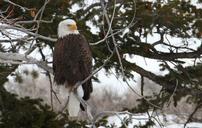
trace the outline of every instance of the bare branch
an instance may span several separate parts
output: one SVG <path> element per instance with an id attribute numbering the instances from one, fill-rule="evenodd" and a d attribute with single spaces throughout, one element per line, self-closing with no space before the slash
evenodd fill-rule
<path id="1" fill-rule="evenodd" d="M 27 34 L 36 37 L 34 38 L 38 38 L 48 41 L 55 42 L 58 40 L 50 37 L 48 37 L 35 33 L 31 32 L 30 31 L 23 28 L 21 28 L 9 25 L 0 25 L 0 30 L 12 29 L 23 32 Z"/>
<path id="2" fill-rule="evenodd" d="M 142 42 L 138 42 L 140 43 L 136 43 L 140 46 L 138 47 L 132 47 L 131 51 L 127 51 L 127 53 L 131 54 L 138 55 L 149 58 L 161 60 L 170 61 L 176 61 L 176 59 L 191 58 L 189 59 L 200 58 L 202 54 L 202 47 L 201 47 L 194 51 L 186 52 L 165 52 L 157 51 L 152 45 Z M 148 48 L 150 49 L 144 52 L 140 52 L 145 49 L 142 48 Z"/>
<path id="3" fill-rule="evenodd" d="M 186 127 L 187 123 L 189 123 L 193 117 L 194 115 L 198 110 L 199 109 L 202 107 L 202 103 L 200 101 L 199 104 L 197 104 L 193 112 L 191 113 L 186 122 L 184 125 L 184 128 Z"/>
<path id="4" fill-rule="evenodd" d="M 123 65 L 122 60 L 120 56 L 119 51 L 117 47 L 118 47 L 114 36 L 113 33 L 113 29 L 112 31 L 110 20 L 109 22 L 109 17 L 108 17 L 106 8 L 104 6 L 104 2 L 105 1 L 101 0 L 101 5 L 103 10 L 103 14 L 105 17 L 107 21 L 108 26 L 109 24 L 109 29 L 111 33 L 114 46 L 116 53 L 118 57 L 119 63 L 121 67 L 122 75 L 125 81 L 129 87 L 133 92 L 147 101 L 148 103 L 157 108 L 161 108 L 160 107 L 150 102 L 144 97 L 140 95 L 130 86 L 125 77 L 125 75 Z M 129 25 L 130 27 L 134 25 L 133 23 L 136 13 L 136 8 L 135 11 L 134 16 L 130 24 Z M 115 0 L 114 7 L 116 3 L 116 2 Z M 134 2 L 135 4 L 135 1 Z M 136 4 L 135 5 L 136 7 Z"/>
<path id="5" fill-rule="evenodd" d="M 9 0 L 4 0 L 4 1 L 9 3 L 22 9 L 30 11 L 28 10 L 33 10 L 20 5 Z"/>
<path id="6" fill-rule="evenodd" d="M 25 37 L 13 39 L 2 39 L 1 38 L 0 43 L 4 43 L 13 42 L 21 41 L 28 42 L 26 41 L 36 40 L 33 38 L 31 38 L 27 36 L 25 36 Z"/>
<path id="7" fill-rule="evenodd" d="M 112 38 L 115 50 L 119 61 L 120 66 L 121 66 L 123 78 L 125 79 L 125 75 L 123 66 L 121 58 L 119 51 L 117 47 L 117 44 L 114 36 L 113 35 L 113 31 L 111 27 L 110 26 L 109 30 L 112 35 Z M 104 15 L 108 25 L 109 27 L 111 24 L 109 18 L 107 14 L 107 11 L 104 5 L 105 1 L 101 0 L 100 0 L 101 6 L 103 10 L 103 15 Z M 115 0 L 114 5 L 114 9 L 115 11 L 116 4 L 116 0 Z"/>
<path id="8" fill-rule="evenodd" d="M 84 15 L 85 14 L 88 12 L 90 12 L 88 11 L 95 7 L 98 6 L 100 6 L 100 3 L 98 2 L 93 4 L 92 4 L 82 11 Z"/>
<path id="9" fill-rule="evenodd" d="M 26 24 L 39 23 L 37 22 L 44 23 L 52 23 L 53 22 L 53 18 L 50 20 L 34 20 L 22 21 L 18 21 L 14 23 L 17 24 Z"/>
<path id="10" fill-rule="evenodd" d="M 38 65 L 38 66 L 46 71 L 47 71 L 53 74 L 53 72 L 52 68 L 47 65 L 46 62 L 37 60 L 37 59 L 31 57 L 27 57 L 26 55 L 15 53 L 4 53 L 0 52 L 0 63 L 7 63 L 9 62 L 11 64 L 34 64 Z"/>
<path id="11" fill-rule="evenodd" d="M 174 90 L 168 101 L 167 106 L 168 107 L 171 102 L 173 97 L 174 97 L 174 95 L 176 92 L 178 85 L 178 80 L 176 80 L 176 85 Z"/>
<path id="12" fill-rule="evenodd" d="M 112 28 L 111 29 L 113 21 L 115 13 L 116 7 L 115 5 L 113 11 L 111 21 L 109 21 L 108 27 L 109 25 L 107 33 L 106 32 L 105 37 L 101 40 L 97 42 L 93 43 L 90 44 L 92 45 L 97 45 L 102 42 L 103 42 L 108 38 L 109 38 L 108 34 L 109 35 Z M 112 32 L 110 37 L 113 37 L 114 36 L 114 32 L 112 35 Z"/>

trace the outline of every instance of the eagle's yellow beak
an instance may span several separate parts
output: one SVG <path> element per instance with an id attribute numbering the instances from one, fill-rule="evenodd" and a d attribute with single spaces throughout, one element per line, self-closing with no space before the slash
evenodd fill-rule
<path id="1" fill-rule="evenodd" d="M 70 30 L 73 30 L 71 31 L 77 30 L 77 25 L 76 24 L 72 24 L 69 26 Z"/>

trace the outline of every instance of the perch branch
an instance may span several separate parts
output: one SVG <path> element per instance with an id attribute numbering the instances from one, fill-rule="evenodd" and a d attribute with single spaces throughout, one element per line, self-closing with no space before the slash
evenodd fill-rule
<path id="1" fill-rule="evenodd" d="M 114 54 L 114 52 L 112 52 L 110 56 L 105 60 L 104 61 L 103 65 L 98 68 L 92 72 L 89 76 L 84 79 L 83 81 L 79 82 L 76 83 L 74 89 L 74 93 L 77 98 L 81 103 L 86 111 L 89 119 L 91 121 L 94 119 L 90 111 L 91 109 L 87 102 L 85 101 L 80 97 L 78 95 L 76 89 L 77 91 L 77 88 L 86 82 L 91 78 L 98 72 L 107 64 Z M 65 105 L 60 112 L 60 113 L 64 113 L 63 112 L 67 106 L 68 104 L 68 100 L 69 100 L 68 98 L 65 104 Z"/>

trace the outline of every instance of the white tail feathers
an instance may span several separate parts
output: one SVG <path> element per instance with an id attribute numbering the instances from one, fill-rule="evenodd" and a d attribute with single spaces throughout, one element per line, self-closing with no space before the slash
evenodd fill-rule
<path id="1" fill-rule="evenodd" d="M 74 92 L 70 92 L 69 95 L 69 100 L 67 108 L 68 107 L 69 116 L 72 117 L 77 117 L 79 113 L 80 109 L 80 102 L 75 95 Z M 82 88 L 80 85 L 77 89 L 77 93 L 80 98 L 82 98 L 84 93 Z"/>
<path id="2" fill-rule="evenodd" d="M 56 91 L 59 95 L 59 100 L 60 98 L 61 102 L 64 102 L 61 104 L 65 105 L 65 104 L 67 105 L 68 113 L 69 113 L 69 117 L 77 117 L 79 113 L 80 109 L 80 102 L 70 88 L 66 87 L 64 86 L 66 85 L 56 85 L 55 83 L 56 87 L 55 89 Z M 81 98 L 83 97 L 84 93 L 82 87 L 83 86 L 79 86 L 77 89 L 77 95 Z M 67 101 L 68 99 L 68 103 L 66 104 Z"/>
<path id="3" fill-rule="evenodd" d="M 69 115 L 71 117 L 77 117 L 80 110 L 80 103 L 77 98 L 73 92 L 70 92 L 68 106 L 67 105 L 68 109 Z"/>

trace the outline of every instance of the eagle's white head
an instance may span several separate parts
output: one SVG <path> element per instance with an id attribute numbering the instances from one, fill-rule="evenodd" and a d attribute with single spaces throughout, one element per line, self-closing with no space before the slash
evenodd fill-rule
<path id="1" fill-rule="evenodd" d="M 77 31 L 77 26 L 75 21 L 71 19 L 68 19 L 61 21 L 58 26 L 58 37 L 61 38 L 70 34 L 79 34 L 78 29 Z"/>

